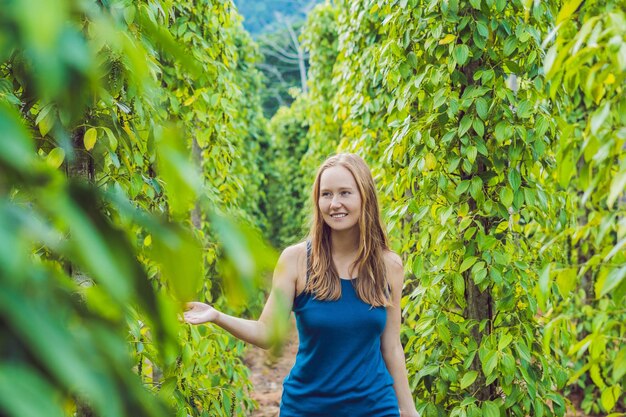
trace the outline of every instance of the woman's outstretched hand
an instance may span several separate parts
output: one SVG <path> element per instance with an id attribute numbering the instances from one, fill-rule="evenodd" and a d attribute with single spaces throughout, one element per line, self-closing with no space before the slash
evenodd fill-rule
<path id="1" fill-rule="evenodd" d="M 190 302 L 186 304 L 186 310 L 183 315 L 184 321 L 187 323 L 195 325 L 210 322 L 215 322 L 219 315 L 219 312 L 211 306 L 207 304 L 199 302 Z"/>

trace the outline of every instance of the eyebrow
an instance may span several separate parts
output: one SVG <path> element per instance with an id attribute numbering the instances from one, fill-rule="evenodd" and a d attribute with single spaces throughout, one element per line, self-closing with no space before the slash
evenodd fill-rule
<path id="1" fill-rule="evenodd" d="M 350 190 L 351 192 L 353 189 L 353 187 L 347 187 L 343 186 L 345 187 L 340 187 L 339 186 L 338 191 Z M 319 193 L 327 191 L 332 191 L 331 189 L 325 188 L 321 188 Z"/>

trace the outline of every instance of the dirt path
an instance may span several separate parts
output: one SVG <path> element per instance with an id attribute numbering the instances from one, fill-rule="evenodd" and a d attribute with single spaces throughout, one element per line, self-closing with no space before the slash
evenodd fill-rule
<path id="1" fill-rule="evenodd" d="M 297 332 L 295 326 L 295 321 L 292 316 L 290 333 L 290 337 L 284 346 L 282 355 L 278 358 L 274 358 L 267 352 L 261 349 L 251 345 L 244 359 L 244 363 L 248 366 L 252 373 L 251 378 L 254 388 L 252 396 L 259 404 L 259 408 L 247 417 L 278 417 L 279 413 L 279 406 L 282 393 L 282 383 L 294 364 L 298 346 L 298 341 Z"/>

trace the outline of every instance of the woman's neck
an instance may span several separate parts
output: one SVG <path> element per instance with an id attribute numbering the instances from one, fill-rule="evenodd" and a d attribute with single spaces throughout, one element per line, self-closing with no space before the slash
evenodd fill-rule
<path id="1" fill-rule="evenodd" d="M 333 254 L 340 257 L 349 256 L 355 253 L 359 246 L 359 231 L 357 227 L 343 231 L 331 231 L 331 248 Z"/>

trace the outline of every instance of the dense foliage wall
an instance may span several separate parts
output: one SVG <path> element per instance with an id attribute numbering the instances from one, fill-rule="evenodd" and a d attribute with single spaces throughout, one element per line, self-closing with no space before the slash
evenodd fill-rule
<path id="1" fill-rule="evenodd" d="M 250 250 L 251 245 L 259 246 L 250 230 L 265 224 L 259 209 L 263 177 L 257 160 L 265 128 L 258 97 L 259 78 L 253 66 L 258 54 L 229 2 L 102 1 L 4 1 L 0 18 L 0 168 L 0 409 L 5 416 L 49 415 L 166 416 L 175 408 L 177 415 L 239 415 L 252 407 L 246 369 L 239 358 L 244 346 L 212 327 L 188 329 L 177 324 L 178 302 L 201 297 L 228 311 L 222 293 L 240 301 L 253 291 L 256 267 L 272 262 L 272 253 Z M 251 226 L 242 228 L 232 219 L 244 217 Z M 219 272 L 225 280 L 213 278 Z"/>
<path id="2" fill-rule="evenodd" d="M 373 167 L 394 249 L 403 255 L 408 276 L 402 305 L 405 319 L 403 333 L 411 384 L 423 416 L 564 415 L 567 395 L 580 388 L 584 396 L 582 407 L 590 413 L 624 409 L 622 397 L 625 363 L 623 289 L 626 284 L 624 269 L 624 70 L 623 2 L 538 2 L 482 0 L 440 2 L 411 0 L 389 2 L 366 0 L 327 4 L 314 9 L 304 34 L 311 56 L 311 72 L 325 75 L 311 78 L 311 93 L 300 97 L 309 107 L 306 140 L 310 148 L 299 163 L 313 168 L 333 149 L 359 152 Z M 332 32 L 338 43 L 324 59 L 313 61 L 329 50 L 322 34 Z"/>
<path id="3" fill-rule="evenodd" d="M 625 409 L 623 390 L 626 383 L 626 314 L 624 298 L 626 291 L 626 197 L 624 193 L 626 181 L 626 97 L 624 93 L 626 68 L 626 15 L 624 2 L 572 1 L 563 6 L 556 18 L 556 30 L 544 42 L 547 48 L 544 67 L 553 116 L 558 126 L 559 140 L 556 146 L 556 164 L 551 183 L 560 203 L 553 209 L 551 217 L 561 219 L 546 226 L 539 234 L 543 236 L 543 248 L 558 247 L 559 254 L 543 267 L 538 287 L 538 298 L 548 320 L 544 334 L 543 344 L 546 351 L 550 345 L 555 348 L 560 359 L 571 371 L 568 382 L 572 394 L 582 399 L 580 406 L 585 412 L 600 414 Z"/>

